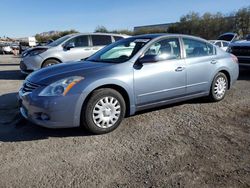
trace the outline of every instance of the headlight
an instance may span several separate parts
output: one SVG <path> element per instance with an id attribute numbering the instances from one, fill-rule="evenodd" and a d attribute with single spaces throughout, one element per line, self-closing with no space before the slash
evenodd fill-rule
<path id="1" fill-rule="evenodd" d="M 28 52 L 23 52 L 21 56 L 24 57 L 26 57 L 28 54 Z"/>
<path id="2" fill-rule="evenodd" d="M 35 50 L 30 52 L 29 55 L 32 56 L 38 55 L 48 50 L 46 49 L 38 49 L 40 50 Z"/>
<path id="3" fill-rule="evenodd" d="M 51 84 L 45 88 L 40 92 L 39 96 L 64 96 L 70 91 L 72 87 L 82 80 L 84 79 L 84 77 L 78 76 L 72 76 L 74 77 L 69 77 L 55 82 Z"/>

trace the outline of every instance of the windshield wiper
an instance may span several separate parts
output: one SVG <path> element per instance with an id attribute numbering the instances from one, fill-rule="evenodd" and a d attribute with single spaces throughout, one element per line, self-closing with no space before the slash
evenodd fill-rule
<path id="1" fill-rule="evenodd" d="M 90 61 L 94 62 L 107 63 L 116 63 L 118 62 L 104 60 L 100 60 L 90 59 L 92 60 L 87 60 Z"/>

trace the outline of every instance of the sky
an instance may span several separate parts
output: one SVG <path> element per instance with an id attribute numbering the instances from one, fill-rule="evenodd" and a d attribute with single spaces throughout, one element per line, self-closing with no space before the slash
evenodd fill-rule
<path id="1" fill-rule="evenodd" d="M 214 13 L 219 12 L 226 14 L 236 11 L 239 9 L 250 5 L 250 0 L 166 0 L 1 0 L 0 5 L 0 37 L 6 36 L 11 37 L 24 37 L 33 36 L 38 33 L 54 30 L 60 31 L 74 29 L 80 32 L 93 32 L 97 26 L 104 26 L 109 29 L 128 29 L 132 30 L 134 26 L 157 24 L 173 22 L 179 21 L 180 17 L 193 11 L 197 12 L 201 14 L 208 12 Z"/>

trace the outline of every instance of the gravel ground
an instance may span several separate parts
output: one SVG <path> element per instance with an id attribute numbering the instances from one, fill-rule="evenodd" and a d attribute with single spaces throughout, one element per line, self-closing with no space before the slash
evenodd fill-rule
<path id="1" fill-rule="evenodd" d="M 79 128 L 54 130 L 39 127 L 23 120 L 18 112 L 16 95 L 24 77 L 19 72 L 19 58 L 11 56 L 0 56 L 0 187 L 138 187 L 250 187 L 250 70 L 241 70 L 239 80 L 228 93 L 224 101 L 217 103 L 209 103 L 204 99 L 197 99 L 141 113 L 132 117 L 126 118 L 118 129 L 109 134 L 97 136 L 91 135 Z"/>

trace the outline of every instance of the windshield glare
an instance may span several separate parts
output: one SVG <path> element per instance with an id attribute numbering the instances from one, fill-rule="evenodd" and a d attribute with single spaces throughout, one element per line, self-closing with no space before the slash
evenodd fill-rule
<path id="1" fill-rule="evenodd" d="M 151 39 L 147 39 L 129 38 L 128 39 L 124 39 L 108 46 L 102 50 L 101 50 L 86 60 L 98 62 L 117 63 L 122 63 L 127 61 L 131 59 L 144 45 L 148 43 Z"/>
<path id="2" fill-rule="evenodd" d="M 62 37 L 54 41 L 47 46 L 49 46 L 53 47 L 57 46 L 61 44 L 65 41 L 71 37 L 72 36 L 67 35 L 67 36 Z"/>

